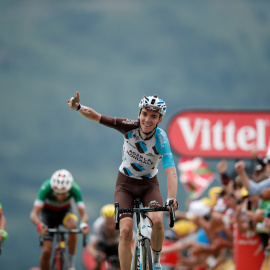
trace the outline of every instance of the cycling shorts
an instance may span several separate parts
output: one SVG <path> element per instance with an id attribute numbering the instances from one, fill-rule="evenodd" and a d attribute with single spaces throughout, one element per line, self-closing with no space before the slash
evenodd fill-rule
<path id="1" fill-rule="evenodd" d="M 145 180 L 141 180 L 132 178 L 125 175 L 118 171 L 117 183 L 116 181 L 115 198 L 115 202 L 119 202 L 119 208 L 134 208 L 134 198 L 140 197 L 144 207 L 163 207 L 163 200 L 160 192 L 159 185 L 156 175 L 152 178 Z M 120 219 L 127 217 L 134 217 L 131 213 L 120 214 Z"/>
<path id="2" fill-rule="evenodd" d="M 41 219 L 44 224 L 49 228 L 55 228 L 59 226 L 59 225 L 63 225 L 63 221 L 64 221 L 66 216 L 72 214 L 72 216 L 75 215 L 72 210 L 71 206 L 69 206 L 65 208 L 58 211 L 51 210 L 47 208 L 43 208 L 41 211 Z M 48 240 L 52 241 L 53 239 L 53 233 L 49 233 L 47 232 L 44 238 L 44 240 Z"/>

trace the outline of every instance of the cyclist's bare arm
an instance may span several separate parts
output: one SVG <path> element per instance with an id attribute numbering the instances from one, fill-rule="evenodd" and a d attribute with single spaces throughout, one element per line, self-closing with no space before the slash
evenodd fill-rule
<path id="1" fill-rule="evenodd" d="M 167 185 L 168 193 L 167 198 L 172 198 L 174 199 L 173 206 L 175 210 L 176 211 L 178 207 L 178 204 L 176 200 L 177 190 L 177 182 L 178 184 L 176 169 L 175 167 L 170 167 L 165 170 L 165 171 L 167 178 Z"/>
<path id="2" fill-rule="evenodd" d="M 47 230 L 47 228 L 45 224 L 40 220 L 39 215 L 39 214 L 42 209 L 42 207 L 38 206 L 34 206 L 30 214 L 30 218 L 34 225 L 37 226 L 37 230 L 40 235 L 44 235 Z"/>
<path id="3" fill-rule="evenodd" d="M 39 214 L 42 209 L 42 207 L 36 206 L 34 206 L 30 214 L 30 218 L 34 225 L 38 226 L 38 225 L 42 223 L 42 222 L 39 217 Z"/>
<path id="4" fill-rule="evenodd" d="M 0 214 L 0 228 L 1 230 L 5 230 L 6 224 L 6 220 L 4 215 L 2 214 Z"/>
<path id="5" fill-rule="evenodd" d="M 86 212 L 85 208 L 78 207 L 78 211 L 80 215 L 80 221 L 82 223 L 80 224 L 85 223 L 85 225 L 88 223 L 88 216 Z M 89 231 L 90 227 L 88 225 L 86 226 L 84 226 L 80 229 L 82 229 L 82 233 L 85 234 L 87 234 Z"/>
<path id="6" fill-rule="evenodd" d="M 80 104 L 80 96 L 79 92 L 76 92 L 76 96 L 75 97 L 71 97 L 68 103 L 69 108 L 73 110 L 78 111 L 81 115 L 89 120 L 99 123 L 101 118 L 101 114 L 98 113 L 91 108 Z"/>

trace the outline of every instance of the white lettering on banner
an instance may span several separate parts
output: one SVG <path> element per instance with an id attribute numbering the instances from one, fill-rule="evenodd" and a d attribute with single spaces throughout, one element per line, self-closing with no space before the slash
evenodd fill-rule
<path id="1" fill-rule="evenodd" d="M 240 128 L 236 136 L 237 143 L 240 149 L 245 150 L 252 149 L 250 148 L 255 147 L 254 142 L 254 141 L 256 138 L 256 133 L 255 129 L 250 126 L 245 126 L 241 128 Z"/>
<path id="2" fill-rule="evenodd" d="M 222 141 L 223 127 L 222 121 L 220 121 L 218 120 L 215 125 L 214 125 L 212 129 L 213 131 L 213 145 L 214 149 L 218 150 L 219 151 L 224 150 L 224 145 Z"/>
<path id="3" fill-rule="evenodd" d="M 225 128 L 225 132 L 227 135 L 225 138 L 225 143 L 228 149 L 228 150 L 233 151 L 237 149 L 237 146 L 234 140 L 234 135 L 236 131 L 235 123 L 232 121 L 231 120 Z"/>
<path id="4" fill-rule="evenodd" d="M 257 119 L 256 122 L 257 129 L 258 133 L 257 138 L 257 148 L 262 150 L 266 150 L 265 149 L 266 136 L 265 138 L 266 131 L 266 125 L 269 124 L 269 121 L 265 121 L 261 119 Z"/>
<path id="5" fill-rule="evenodd" d="M 236 128 L 235 121 L 231 120 L 225 125 L 222 120 L 217 120 L 212 126 L 209 119 L 195 118 L 193 128 L 191 125 L 190 118 L 184 117 L 180 117 L 176 120 L 182 133 L 183 137 L 188 149 L 192 150 L 195 146 L 199 139 L 201 137 L 200 145 L 200 149 L 206 151 L 213 150 L 219 151 L 226 150 L 233 151 L 238 148 L 244 151 L 248 151 L 251 149 L 256 147 L 258 151 L 263 151 L 267 148 L 268 144 L 265 137 L 266 131 L 266 127 L 269 126 L 269 121 L 262 119 L 256 119 L 254 125 L 255 126 L 247 125 Z"/>
<path id="6" fill-rule="evenodd" d="M 177 119 L 177 121 L 179 125 L 188 148 L 191 149 L 193 149 L 195 145 L 196 141 L 201 129 L 201 119 L 199 118 L 197 118 L 195 122 L 194 128 L 193 131 L 190 125 L 190 119 L 188 118 L 183 118 L 181 117 Z"/>

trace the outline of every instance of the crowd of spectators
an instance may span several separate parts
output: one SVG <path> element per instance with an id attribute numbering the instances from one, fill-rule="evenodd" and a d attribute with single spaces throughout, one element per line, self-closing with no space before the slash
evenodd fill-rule
<path id="1" fill-rule="evenodd" d="M 226 160 L 221 160 L 217 165 L 217 170 L 220 180 L 220 185 L 209 189 L 208 196 L 195 200 L 188 200 L 185 212 L 177 211 L 176 216 L 177 220 L 173 229 L 166 232 L 165 236 L 171 243 L 163 247 L 162 253 L 164 258 L 169 254 L 177 254 L 177 261 L 171 269 L 186 270 L 212 270 L 270 269 L 270 261 L 268 254 L 270 247 L 269 235 L 270 229 L 270 148 L 264 158 L 258 155 L 256 151 L 252 151 L 252 157 L 256 162 L 251 172 L 247 167 L 243 160 L 237 161 L 234 165 L 234 177 L 228 177 L 228 164 Z"/>

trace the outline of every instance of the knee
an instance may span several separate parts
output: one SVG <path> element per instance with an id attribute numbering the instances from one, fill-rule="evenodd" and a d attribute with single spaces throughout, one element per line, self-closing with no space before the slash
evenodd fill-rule
<path id="1" fill-rule="evenodd" d="M 51 256 L 52 252 L 52 250 L 48 248 L 47 249 L 43 249 L 42 254 L 42 258 L 45 260 L 49 260 Z"/>
<path id="2" fill-rule="evenodd" d="M 162 218 L 158 217 L 156 217 L 152 220 L 153 224 L 153 229 L 156 230 L 163 230 L 163 222 Z"/>
<path id="3" fill-rule="evenodd" d="M 132 240 L 133 232 L 132 228 L 129 227 L 129 226 L 125 226 L 121 228 L 120 229 L 120 239 L 126 241 L 130 241 Z"/>
<path id="4" fill-rule="evenodd" d="M 64 226 L 69 230 L 76 229 L 77 227 L 77 222 L 73 219 L 69 219 L 65 222 Z"/>

